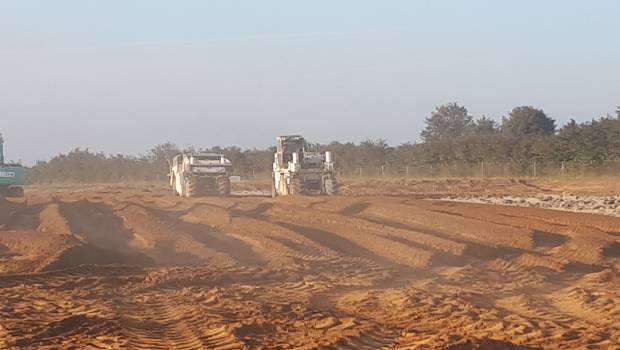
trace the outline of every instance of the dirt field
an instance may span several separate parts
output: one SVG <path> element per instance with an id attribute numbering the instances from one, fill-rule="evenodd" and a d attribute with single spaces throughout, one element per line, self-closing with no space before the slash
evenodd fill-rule
<path id="1" fill-rule="evenodd" d="M 566 191 L 564 186 L 508 180 L 384 182 L 377 180 L 345 184 L 342 197 L 271 198 L 256 196 L 225 198 L 177 199 L 162 187 L 103 186 L 31 189 L 25 200 L 0 201 L 0 349 L 332 349 L 566 349 L 587 348 L 620 349 L 620 218 L 563 211 L 425 199 L 478 194 L 532 196 Z M 261 192 L 260 185 L 243 189 Z"/>

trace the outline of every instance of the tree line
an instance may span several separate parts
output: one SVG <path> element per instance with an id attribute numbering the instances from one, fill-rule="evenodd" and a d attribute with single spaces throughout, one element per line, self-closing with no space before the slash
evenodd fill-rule
<path id="1" fill-rule="evenodd" d="M 420 134 L 421 142 L 391 146 L 384 140 L 367 140 L 357 143 L 334 142 L 327 144 L 310 143 L 308 147 L 318 150 L 332 150 L 341 176 L 413 175 L 430 176 L 517 176 L 560 174 L 617 174 L 620 169 L 620 107 L 616 109 L 615 115 L 607 115 L 579 123 L 573 120 L 558 128 L 556 121 L 540 109 L 530 106 L 521 106 L 513 108 L 508 115 L 498 121 L 485 116 L 474 118 L 463 105 L 449 103 L 437 107 L 425 120 L 425 128 Z M 46 161 L 40 161 L 27 169 L 29 183 L 154 181 L 167 179 L 169 167 L 168 161 L 176 154 L 184 150 L 169 141 L 156 146 L 139 156 L 123 155 L 110 155 L 85 149 L 75 149 L 66 154 L 61 154 Z M 216 147 L 207 150 L 227 155 L 233 163 L 235 174 L 248 178 L 268 177 L 271 170 L 275 147 L 264 149 L 243 149 L 237 146 Z"/>

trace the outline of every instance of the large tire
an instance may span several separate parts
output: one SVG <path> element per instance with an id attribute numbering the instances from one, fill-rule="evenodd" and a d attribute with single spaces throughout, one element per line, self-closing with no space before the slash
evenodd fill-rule
<path id="1" fill-rule="evenodd" d="M 290 179 L 289 188 L 289 194 L 292 195 L 301 195 L 305 192 L 304 191 L 302 184 L 299 178 L 294 177 Z"/>
<path id="2" fill-rule="evenodd" d="M 181 195 L 177 193 L 176 186 L 176 178 L 172 177 L 170 182 L 172 190 L 173 195 L 176 197 Z"/>
<path id="3" fill-rule="evenodd" d="M 217 181 L 218 194 L 221 196 L 225 196 L 227 197 L 231 195 L 231 185 L 230 180 L 228 176 L 218 176 Z"/>
<path id="4" fill-rule="evenodd" d="M 19 198 L 24 197 L 24 191 L 23 187 L 15 186 L 11 186 L 13 187 L 8 187 L 6 190 L 6 197 Z"/>
<path id="5" fill-rule="evenodd" d="M 200 195 L 204 192 L 203 185 L 199 180 L 198 178 L 194 177 L 190 177 L 185 180 L 185 196 L 189 198 L 201 196 Z"/>
<path id="6" fill-rule="evenodd" d="M 335 195 L 337 195 L 339 191 L 339 186 L 337 181 L 336 178 L 332 177 L 326 177 L 324 181 L 325 194 L 330 196 Z"/>
<path id="7" fill-rule="evenodd" d="M 271 196 L 272 198 L 276 198 L 278 195 L 278 193 L 275 185 L 275 181 L 272 177 L 271 186 Z"/>

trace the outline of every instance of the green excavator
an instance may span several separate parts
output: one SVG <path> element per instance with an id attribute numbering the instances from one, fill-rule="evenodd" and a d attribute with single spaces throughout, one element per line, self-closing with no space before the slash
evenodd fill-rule
<path id="1" fill-rule="evenodd" d="M 25 168 L 19 164 L 11 163 L 5 163 L 4 152 L 3 145 L 4 147 L 4 141 L 0 133 L 0 196 L 9 197 L 24 197 L 24 191 L 23 186 L 25 182 Z"/>

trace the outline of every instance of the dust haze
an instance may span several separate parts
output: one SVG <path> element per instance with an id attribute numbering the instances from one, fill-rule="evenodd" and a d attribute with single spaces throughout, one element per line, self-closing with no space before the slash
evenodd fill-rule
<path id="1" fill-rule="evenodd" d="M 620 349 L 620 67 L 619 2 L 614 0 L 580 1 L 404 1 L 240 1 L 158 0 L 106 1 L 58 0 L 54 1 L 0 1 L 0 349 L 185 350 L 349 349 L 353 350 Z"/>
<path id="2" fill-rule="evenodd" d="M 598 198 L 597 182 L 560 185 L 549 181 L 471 180 L 357 180 L 341 185 L 341 196 L 287 196 L 270 199 L 267 182 L 234 183 L 231 197 L 174 198 L 163 185 L 40 186 L 31 188 L 23 201 L 0 199 L 0 296 L 9 302 L 1 309 L 1 347 L 168 349 L 325 348 L 358 349 L 399 348 L 444 348 L 449 344 L 463 348 L 577 348 L 586 346 L 612 349 L 618 342 L 618 270 L 620 218 L 538 208 L 534 204 L 518 206 L 476 204 L 481 193 L 496 197 L 533 198 L 538 194 L 559 195 L 569 187 L 579 185 L 581 198 Z"/>

